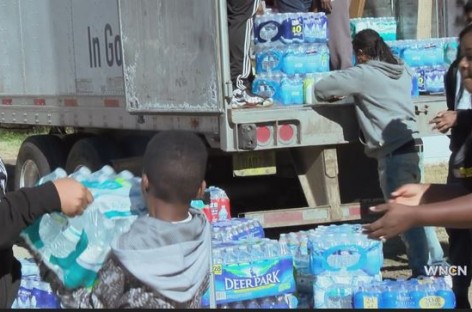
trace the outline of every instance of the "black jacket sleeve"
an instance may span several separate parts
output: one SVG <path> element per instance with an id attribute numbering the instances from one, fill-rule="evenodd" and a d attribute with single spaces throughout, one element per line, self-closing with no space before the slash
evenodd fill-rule
<path id="1" fill-rule="evenodd" d="M 21 231 L 32 223 L 43 214 L 55 211 L 60 211 L 61 207 L 59 195 L 53 183 L 49 182 L 39 186 L 30 188 L 24 188 L 17 191 L 7 193 L 0 201 L 0 250 L 8 248 L 17 240 Z"/>
<path id="2" fill-rule="evenodd" d="M 455 108 L 456 90 L 457 85 L 457 81 L 456 77 L 458 69 L 459 59 L 456 59 L 449 67 L 444 77 L 444 83 L 446 99 L 448 110 L 454 110 Z"/>

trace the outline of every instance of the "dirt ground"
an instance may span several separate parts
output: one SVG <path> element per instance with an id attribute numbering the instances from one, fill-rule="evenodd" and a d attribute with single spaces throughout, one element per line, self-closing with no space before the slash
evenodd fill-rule
<path id="1" fill-rule="evenodd" d="M 408 265 L 407 258 L 405 252 L 405 246 L 401 240 L 398 236 L 397 238 L 388 240 L 384 245 L 384 263 L 382 271 L 382 276 L 385 278 L 407 278 L 411 275 L 411 271 L 409 270 Z M 447 257 L 448 251 L 448 236 L 444 228 L 436 228 L 437 235 L 445 253 L 445 257 Z"/>

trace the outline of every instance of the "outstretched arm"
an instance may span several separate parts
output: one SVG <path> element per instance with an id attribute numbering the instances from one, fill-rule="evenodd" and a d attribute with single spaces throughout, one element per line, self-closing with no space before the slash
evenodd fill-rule
<path id="1" fill-rule="evenodd" d="M 86 206 L 93 200 L 92 195 L 82 184 L 70 178 L 63 178 L 53 182 L 49 182 L 39 186 L 30 188 L 24 188 L 14 192 L 7 193 L 0 201 L 0 249 L 8 248 L 18 239 L 20 232 L 31 224 L 39 217 L 46 213 L 57 211 L 61 211 L 68 216 L 74 216 L 82 213 Z"/>
<path id="2" fill-rule="evenodd" d="M 0 200 L 0 249 L 4 249 L 10 247 L 18 238 L 21 231 L 32 223 L 43 214 L 61 210 L 61 205 L 60 198 L 52 181 L 47 183 L 37 187 L 21 189 L 17 191 L 8 193 Z"/>
<path id="3" fill-rule="evenodd" d="M 433 195 L 434 187 L 430 192 L 428 203 L 417 206 L 409 206 L 392 202 L 374 207 L 372 207 L 372 211 L 384 214 L 381 218 L 374 222 L 364 226 L 365 232 L 372 238 L 379 238 L 383 237 L 387 239 L 395 236 L 415 226 L 441 226 L 453 228 L 468 228 L 472 227 L 472 194 L 465 195 L 455 198 L 442 201 L 437 201 L 441 198 L 452 196 L 447 193 L 440 193 L 448 188 L 435 187 L 439 192 Z M 461 191 L 460 188 L 455 190 L 457 196 Z"/>

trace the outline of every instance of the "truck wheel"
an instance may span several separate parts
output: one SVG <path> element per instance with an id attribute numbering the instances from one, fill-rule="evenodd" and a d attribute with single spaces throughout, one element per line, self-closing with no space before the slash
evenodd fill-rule
<path id="1" fill-rule="evenodd" d="M 79 140 L 85 138 L 93 136 L 94 135 L 90 133 L 86 133 L 81 132 L 77 133 L 68 134 L 62 137 L 63 144 L 66 158 L 74 144 Z"/>
<path id="2" fill-rule="evenodd" d="M 15 182 L 14 186 L 16 190 L 22 187 L 30 187 L 36 185 L 36 184 L 42 176 L 46 175 L 59 167 L 63 167 L 65 162 L 65 157 L 61 140 L 59 137 L 52 135 L 35 135 L 27 138 L 22 144 L 19 151 L 15 168 Z"/>
<path id="3" fill-rule="evenodd" d="M 95 137 L 88 137 L 78 140 L 72 147 L 66 161 L 66 170 L 69 174 L 82 166 L 88 167 L 92 172 L 100 169 L 105 165 L 112 165 L 112 160 L 121 157 L 121 152 L 115 144 L 105 137 L 93 136 Z"/>

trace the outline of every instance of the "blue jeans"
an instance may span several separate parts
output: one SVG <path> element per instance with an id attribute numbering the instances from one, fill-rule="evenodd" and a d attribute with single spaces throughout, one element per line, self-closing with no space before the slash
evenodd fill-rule
<path id="1" fill-rule="evenodd" d="M 420 183 L 422 174 L 422 153 L 406 153 L 408 154 L 389 155 L 378 159 L 378 171 L 380 184 L 385 200 L 389 199 L 392 192 L 404 184 L 413 183 Z M 414 227 L 400 235 L 405 244 L 409 267 L 412 271 L 412 276 L 426 275 L 424 267 L 430 263 L 430 253 L 431 255 L 431 262 L 436 262 L 438 257 L 443 259 L 443 251 L 435 232 L 434 228 L 428 227 Z"/>

